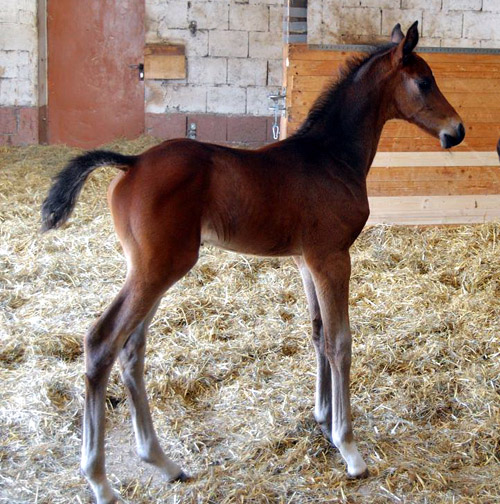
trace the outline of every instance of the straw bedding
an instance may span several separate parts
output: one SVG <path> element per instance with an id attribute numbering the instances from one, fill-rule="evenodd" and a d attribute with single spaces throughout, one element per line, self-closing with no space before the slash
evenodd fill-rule
<path id="1" fill-rule="evenodd" d="M 312 417 L 315 366 L 306 305 L 299 275 L 291 260 L 246 257 L 203 247 L 199 264 L 166 295 L 152 326 L 148 342 L 146 378 L 155 425 L 166 451 L 195 477 L 188 483 L 168 484 L 136 458 L 124 390 L 116 373 L 112 376 L 108 392 L 108 466 L 110 478 L 127 501 L 138 503 L 301 503 L 324 502 L 361 503 L 500 503 L 500 343 L 500 226 L 488 225 L 443 228 L 374 227 L 365 231 L 354 246 L 350 309 L 354 341 L 352 395 L 355 436 L 373 475 L 369 480 L 347 481 L 339 454 L 326 443 Z M 78 470 L 83 398 L 82 334 L 116 294 L 124 278 L 124 260 L 117 245 L 105 201 L 105 188 L 115 170 L 98 169 L 84 188 L 73 217 L 64 229 L 41 236 L 38 232 L 40 205 L 52 177 L 75 151 L 65 147 L 0 148 L 0 502 L 45 503 L 89 502 L 91 496 Z M 125 153 L 139 152 L 154 142 L 150 138 L 107 146 Z"/>

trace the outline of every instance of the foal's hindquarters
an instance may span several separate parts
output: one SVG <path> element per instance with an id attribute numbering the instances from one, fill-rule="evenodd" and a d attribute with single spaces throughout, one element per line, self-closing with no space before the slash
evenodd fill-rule
<path id="1" fill-rule="evenodd" d="M 86 376 L 86 393 L 81 467 L 95 494 L 98 503 L 114 502 L 115 497 L 105 473 L 104 435 L 105 429 L 105 396 L 108 379 L 115 359 L 119 358 L 123 381 L 127 389 L 138 453 L 143 460 L 157 467 L 169 481 L 187 478 L 181 468 L 167 457 L 160 446 L 152 422 L 143 378 L 146 331 L 165 291 L 190 270 L 197 260 L 200 242 L 199 207 L 199 179 L 183 176 L 176 186 L 174 178 L 170 178 L 171 186 L 165 191 L 149 192 L 152 185 L 142 184 L 143 191 L 133 191 L 138 177 L 147 176 L 147 163 L 145 168 L 119 175 L 112 183 L 108 194 L 116 230 L 123 248 L 128 267 L 125 283 L 116 298 L 88 332 L 85 339 Z"/>

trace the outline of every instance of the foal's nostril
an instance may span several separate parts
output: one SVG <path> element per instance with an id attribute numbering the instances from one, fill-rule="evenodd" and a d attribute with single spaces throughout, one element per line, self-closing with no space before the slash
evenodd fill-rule
<path id="1" fill-rule="evenodd" d="M 455 145 L 455 139 L 449 135 L 447 134 L 443 134 L 441 137 L 441 141 L 442 147 L 446 148 L 447 149 Z"/>
<path id="2" fill-rule="evenodd" d="M 461 123 L 456 127 L 455 134 L 451 134 L 443 132 L 440 135 L 441 143 L 444 148 L 450 148 L 457 145 L 461 143 L 465 136 L 465 129 L 462 123 Z"/>

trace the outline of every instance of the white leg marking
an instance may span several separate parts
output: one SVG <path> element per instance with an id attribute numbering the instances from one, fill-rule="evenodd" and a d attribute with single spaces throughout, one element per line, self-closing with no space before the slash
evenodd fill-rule
<path id="1" fill-rule="evenodd" d="M 339 450 L 340 453 L 347 465 L 347 471 L 349 476 L 354 477 L 362 475 L 367 469 L 367 466 L 360 454 L 358 450 L 354 441 L 350 442 L 346 442 L 342 443 L 340 442 L 335 442 L 335 444 Z"/>
<path id="2" fill-rule="evenodd" d="M 148 412 L 142 412 L 141 416 L 136 413 L 132 419 L 137 446 L 137 450 L 141 459 L 157 467 L 166 479 L 170 481 L 179 477 L 182 473 L 181 467 L 167 457 L 160 446 L 152 425 Z"/>
<path id="3" fill-rule="evenodd" d="M 348 390 L 349 382 L 345 380 L 341 373 L 335 376 L 332 368 L 332 389 L 333 399 L 332 404 L 333 408 L 332 415 L 332 441 L 339 451 L 347 465 L 348 476 L 355 477 L 362 475 L 368 469 L 358 450 L 355 442 L 352 438 L 352 431 L 350 413 L 350 408 Z M 349 441 L 345 440 L 345 433 L 350 433 Z"/>
<path id="4" fill-rule="evenodd" d="M 117 493 L 115 493 L 107 480 L 105 480 L 101 483 L 96 483 L 98 482 L 88 480 L 88 481 L 95 496 L 96 504 L 110 504 L 116 502 L 123 502 L 119 497 Z"/>
<path id="5" fill-rule="evenodd" d="M 118 500 L 118 494 L 114 491 L 106 477 L 105 473 L 100 475 L 91 477 L 87 475 L 88 469 L 92 466 L 91 461 L 96 459 L 98 455 L 98 448 L 93 444 L 90 448 L 88 442 L 85 441 L 89 439 L 88 426 L 84 424 L 83 435 L 84 440 L 81 461 L 81 468 L 95 496 L 96 502 L 98 504 L 109 504 Z"/>

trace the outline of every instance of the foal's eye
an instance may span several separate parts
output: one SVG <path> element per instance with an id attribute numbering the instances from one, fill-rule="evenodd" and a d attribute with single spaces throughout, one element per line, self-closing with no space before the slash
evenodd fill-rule
<path id="1" fill-rule="evenodd" d="M 429 91 L 431 89 L 432 83 L 431 79 L 427 78 L 425 78 L 418 81 L 418 86 L 420 90 L 420 91 L 425 92 Z"/>

